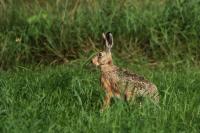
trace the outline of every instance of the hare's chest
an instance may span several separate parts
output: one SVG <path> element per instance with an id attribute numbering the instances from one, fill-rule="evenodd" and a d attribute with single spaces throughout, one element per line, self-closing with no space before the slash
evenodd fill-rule
<path id="1" fill-rule="evenodd" d="M 119 77 L 118 79 L 117 75 L 113 74 L 102 74 L 100 80 L 102 86 L 107 90 L 115 90 L 115 92 L 118 88 L 117 82 L 118 84 L 119 81 Z"/>
<path id="2" fill-rule="evenodd" d="M 101 77 L 101 82 L 105 82 L 106 81 L 112 83 L 110 82 L 117 83 L 119 80 L 118 75 L 116 74 L 102 74 Z"/>

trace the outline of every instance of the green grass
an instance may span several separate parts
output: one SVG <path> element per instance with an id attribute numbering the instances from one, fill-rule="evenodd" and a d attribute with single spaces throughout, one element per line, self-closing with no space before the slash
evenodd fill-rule
<path id="1" fill-rule="evenodd" d="M 156 107 L 147 101 L 141 107 L 137 104 L 133 105 L 128 105 L 124 102 L 116 99 L 114 99 L 110 108 L 106 111 L 102 113 L 99 112 L 103 99 L 104 93 L 99 84 L 99 72 L 79 63 L 73 63 L 70 65 L 64 65 L 55 67 L 37 68 L 31 68 L 17 67 L 13 70 L 5 71 L 0 72 L 0 132 L 83 132 L 152 132 L 167 133 L 171 132 L 175 133 L 179 132 L 196 133 L 200 132 L 200 100 L 199 96 L 200 92 L 200 69 L 189 68 L 170 70 L 161 68 L 151 69 L 144 66 L 142 70 L 140 65 L 130 66 L 130 69 L 138 73 L 143 75 L 155 83 L 158 87 L 161 97 L 160 107 Z"/>

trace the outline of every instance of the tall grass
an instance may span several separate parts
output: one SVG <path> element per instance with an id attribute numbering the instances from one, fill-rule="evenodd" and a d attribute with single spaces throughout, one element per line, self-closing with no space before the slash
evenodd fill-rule
<path id="1" fill-rule="evenodd" d="M 0 66 L 6 68 L 17 64 L 32 63 L 51 63 L 51 64 L 67 62 L 71 60 L 87 56 L 97 48 L 101 48 L 100 41 L 101 32 L 111 31 L 114 35 L 115 43 L 114 51 L 119 54 L 131 60 L 142 56 L 148 59 L 155 60 L 171 60 L 175 61 L 180 60 L 188 60 L 193 63 L 199 62 L 200 56 L 199 57 L 200 50 L 199 40 L 200 34 L 200 11 L 199 0 L 153 0 L 155 1 L 147 0 L 112 0 L 108 2 L 107 0 L 50 0 L 46 1 L 38 0 L 29 1 L 23 0 L 13 1 L 15 0 L 1 0 L 0 5 Z"/>

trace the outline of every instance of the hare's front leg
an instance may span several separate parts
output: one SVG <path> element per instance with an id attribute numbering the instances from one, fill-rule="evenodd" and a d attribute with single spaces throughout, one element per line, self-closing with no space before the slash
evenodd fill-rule
<path id="1" fill-rule="evenodd" d="M 110 93 L 106 93 L 106 96 L 104 98 L 103 105 L 101 109 L 101 112 L 105 110 L 105 109 L 109 107 L 111 98 L 112 98 L 112 94 Z"/>
<path id="2" fill-rule="evenodd" d="M 104 111 L 108 106 L 109 108 L 111 97 L 112 99 L 113 93 L 112 95 L 112 90 L 111 85 L 109 81 L 103 78 L 102 79 L 101 81 L 106 93 L 105 97 L 104 98 L 103 105 L 101 109 L 101 111 Z"/>

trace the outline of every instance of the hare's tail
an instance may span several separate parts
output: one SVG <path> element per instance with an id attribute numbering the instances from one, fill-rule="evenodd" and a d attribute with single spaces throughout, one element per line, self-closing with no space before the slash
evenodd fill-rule
<path id="1" fill-rule="evenodd" d="M 153 88 L 149 89 L 153 91 L 152 92 L 150 96 L 154 103 L 157 104 L 159 103 L 160 99 L 159 93 L 157 87 L 154 85 L 150 86 Z"/>
<path id="2" fill-rule="evenodd" d="M 158 91 L 157 91 L 152 98 L 153 99 L 155 104 L 159 104 L 160 98 Z"/>

